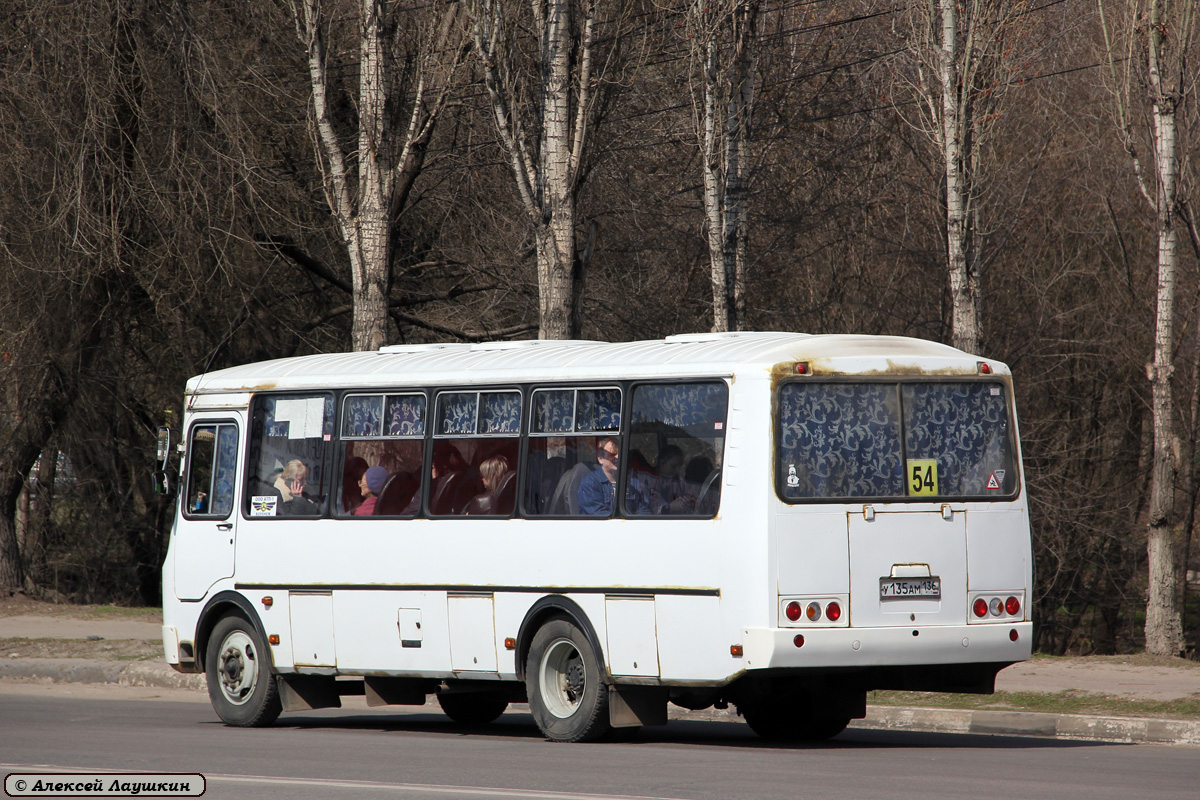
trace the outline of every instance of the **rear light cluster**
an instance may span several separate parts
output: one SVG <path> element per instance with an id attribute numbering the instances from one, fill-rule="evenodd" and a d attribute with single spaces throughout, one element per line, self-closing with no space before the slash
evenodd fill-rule
<path id="1" fill-rule="evenodd" d="M 971 613 L 969 619 L 974 622 L 993 621 L 1010 621 L 1014 618 L 1023 619 L 1023 613 L 1021 595 L 1011 595 L 987 593 L 975 595 L 971 602 Z"/>
<path id="2" fill-rule="evenodd" d="M 793 597 L 791 598 L 781 598 L 781 608 L 780 625 L 786 627 L 812 626 L 839 627 L 847 625 L 846 612 L 846 598 L 842 597 L 809 598 L 803 597 Z"/>

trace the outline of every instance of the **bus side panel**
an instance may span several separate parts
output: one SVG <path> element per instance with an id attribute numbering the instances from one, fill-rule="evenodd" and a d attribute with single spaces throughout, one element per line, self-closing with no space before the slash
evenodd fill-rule
<path id="1" fill-rule="evenodd" d="M 659 660 L 662 680 L 666 683 L 685 682 L 715 682 L 740 670 L 741 664 L 730 655 L 730 646 L 740 641 L 740 636 L 722 635 L 721 620 L 721 598 L 710 596 L 701 597 L 670 595 L 659 595 L 656 599 Z"/>
<path id="2" fill-rule="evenodd" d="M 339 671 L 354 673 L 384 671 L 408 674 L 448 674 L 450 669 L 450 643 L 446 593 L 438 591 L 353 590 L 334 592 L 334 621 Z"/>

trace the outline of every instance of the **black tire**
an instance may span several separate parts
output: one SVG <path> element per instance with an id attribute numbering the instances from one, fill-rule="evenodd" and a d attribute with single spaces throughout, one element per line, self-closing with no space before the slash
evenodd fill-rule
<path id="1" fill-rule="evenodd" d="M 608 688 L 602 680 L 602 668 L 599 656 L 582 630 L 572 621 L 564 617 L 555 617 L 546 622 L 533 637 L 526 663 L 526 683 L 530 710 L 538 727 L 548 740 L 558 742 L 576 742 L 597 741 L 611 731 L 608 715 Z"/>
<path id="2" fill-rule="evenodd" d="M 454 722 L 462 724 L 483 724 L 491 722 L 500 717 L 510 704 L 503 696 L 482 692 L 461 693 L 438 694 L 437 699 L 444 713 Z"/>
<path id="3" fill-rule="evenodd" d="M 269 652 L 254 625 L 241 614 L 231 614 L 222 618 L 215 626 L 208 641 L 205 668 L 209 696 L 214 709 L 225 724 L 242 727 L 260 727 L 270 725 L 283 710 Z"/>
<path id="4" fill-rule="evenodd" d="M 764 702 L 740 709 L 749 727 L 762 738 L 774 741 L 823 741 L 839 735 L 849 724 L 850 718 L 812 719 L 805 704 L 796 702 L 790 698 L 777 703 Z"/>

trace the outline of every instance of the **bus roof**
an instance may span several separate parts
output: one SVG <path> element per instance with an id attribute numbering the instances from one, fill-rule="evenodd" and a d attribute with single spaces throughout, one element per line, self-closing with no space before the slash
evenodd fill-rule
<path id="1" fill-rule="evenodd" d="M 188 380 L 188 395 L 252 391 L 445 384 L 506 384 L 526 382 L 614 380 L 620 378 L 666 378 L 768 373 L 780 363 L 807 362 L 815 374 L 877 374 L 894 373 L 976 374 L 979 359 L 947 345 L 908 337 L 834 334 L 828 335 L 770 332 L 735 332 L 676 335 L 660 340 L 622 342 L 535 340 L 388 346 L 377 351 L 311 355 L 249 364 L 215 371 Z M 987 361 L 995 373 L 1006 374 L 1009 370 L 999 362 Z"/>

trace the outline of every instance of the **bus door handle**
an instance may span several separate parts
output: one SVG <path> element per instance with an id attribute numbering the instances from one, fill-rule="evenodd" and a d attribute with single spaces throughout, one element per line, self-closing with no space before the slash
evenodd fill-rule
<path id="1" fill-rule="evenodd" d="M 223 523 L 218 523 L 217 526 L 218 530 L 224 531 L 228 531 L 232 530 L 233 526 L 232 522 L 225 522 Z"/>

